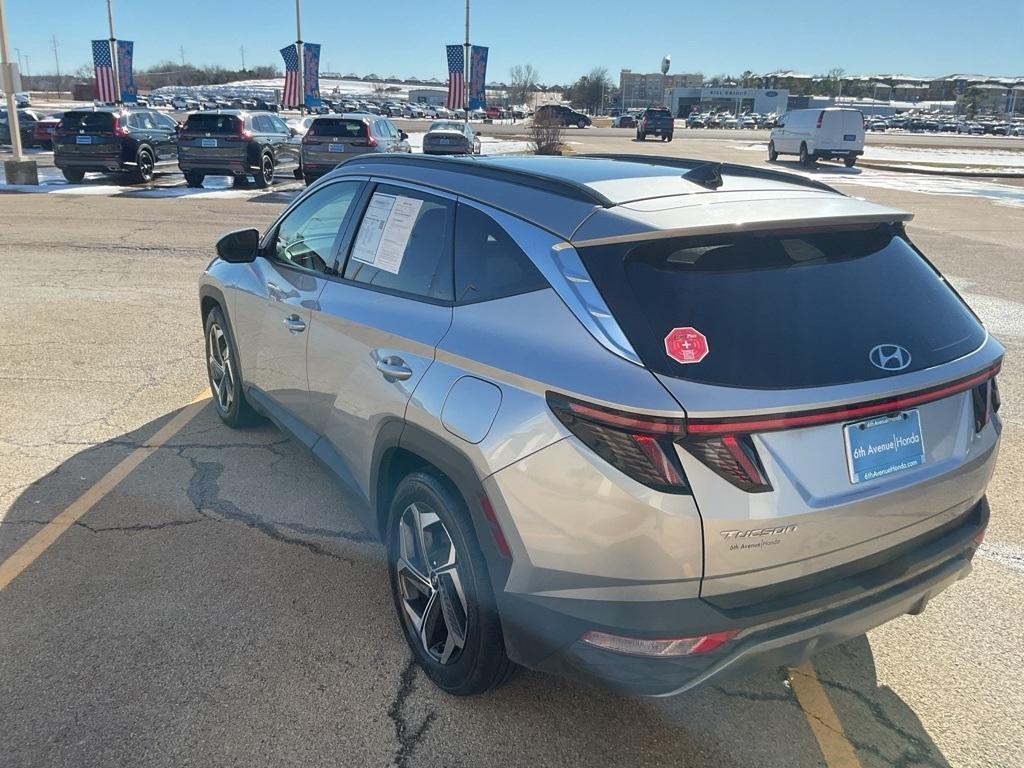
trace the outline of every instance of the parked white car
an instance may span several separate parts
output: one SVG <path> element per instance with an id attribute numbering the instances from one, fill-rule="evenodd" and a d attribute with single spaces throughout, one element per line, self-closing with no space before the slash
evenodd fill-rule
<path id="1" fill-rule="evenodd" d="M 853 167 L 858 156 L 863 155 L 864 143 L 864 122 L 862 113 L 858 110 L 846 108 L 792 110 L 782 116 L 771 133 L 768 148 L 768 159 L 773 162 L 782 154 L 798 155 L 802 166 L 809 167 L 821 159 L 842 159 L 847 167 Z"/>

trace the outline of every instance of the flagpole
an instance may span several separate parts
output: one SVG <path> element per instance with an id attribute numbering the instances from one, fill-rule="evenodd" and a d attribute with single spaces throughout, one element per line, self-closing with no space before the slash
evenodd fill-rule
<path id="1" fill-rule="evenodd" d="M 464 63 L 463 67 L 464 71 L 463 93 L 464 99 L 464 116 L 465 122 L 468 126 L 469 120 L 470 56 L 470 0 L 466 0 L 465 5 L 465 30 L 464 53 Z"/>
<path id="2" fill-rule="evenodd" d="M 299 115 L 303 114 L 304 109 L 304 62 L 303 45 L 301 31 L 300 0 L 295 0 L 296 14 L 296 49 L 298 60 L 298 68 L 297 75 L 299 106 Z"/>
<path id="3" fill-rule="evenodd" d="M 117 104 L 121 103 L 121 97 L 120 76 L 116 45 L 116 39 L 114 35 L 114 27 L 112 13 L 112 0 L 107 0 L 108 19 L 109 31 L 110 36 L 109 41 L 111 56 L 112 71 L 114 79 L 115 94 L 114 103 Z"/>

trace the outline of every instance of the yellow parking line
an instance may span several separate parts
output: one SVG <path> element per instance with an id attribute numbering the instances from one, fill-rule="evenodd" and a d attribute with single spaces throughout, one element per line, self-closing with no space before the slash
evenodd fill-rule
<path id="1" fill-rule="evenodd" d="M 805 663 L 797 667 L 789 669 L 789 678 L 792 689 L 816 739 L 823 757 L 828 768 L 862 768 L 856 752 L 846 736 L 841 723 L 811 664 Z"/>
<path id="2" fill-rule="evenodd" d="M 143 444 L 116 465 L 57 516 L 42 528 L 0 565 L 0 592 L 4 589 L 45 550 L 147 458 L 185 426 L 201 409 L 210 396 L 205 390 Z"/>

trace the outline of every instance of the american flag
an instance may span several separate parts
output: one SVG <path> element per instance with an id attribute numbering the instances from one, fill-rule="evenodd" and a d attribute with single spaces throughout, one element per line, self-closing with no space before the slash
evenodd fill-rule
<path id="1" fill-rule="evenodd" d="M 283 98 L 283 107 L 293 107 L 300 106 L 302 102 L 299 86 L 299 59 L 297 51 L 297 44 L 293 44 L 281 49 L 280 52 L 285 63 L 285 78 Z"/>
<path id="2" fill-rule="evenodd" d="M 113 65 L 109 40 L 92 40 L 92 47 L 97 95 L 98 100 L 105 103 L 113 103 L 118 100 L 116 92 Z"/>
<path id="3" fill-rule="evenodd" d="M 446 105 L 448 109 L 461 109 L 464 105 L 464 50 L 462 45 L 446 45 L 449 76 L 449 81 Z"/>

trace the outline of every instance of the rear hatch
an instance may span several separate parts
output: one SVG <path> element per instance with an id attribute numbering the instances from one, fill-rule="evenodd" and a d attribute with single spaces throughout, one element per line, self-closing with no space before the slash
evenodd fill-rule
<path id="1" fill-rule="evenodd" d="M 215 162 L 223 160 L 241 161 L 245 158 L 247 144 L 251 136 L 245 128 L 244 120 L 241 116 L 210 113 L 195 113 L 189 115 L 178 137 L 179 160 L 189 160 L 195 162 Z"/>
<path id="2" fill-rule="evenodd" d="M 84 157 L 120 155 L 120 137 L 117 132 L 124 129 L 124 120 L 107 111 L 72 111 L 64 114 L 53 135 L 54 151 L 57 156 Z"/>
<path id="3" fill-rule="evenodd" d="M 368 120 L 356 118 L 336 118 L 332 117 L 315 119 L 302 140 L 302 159 L 304 166 L 327 166 L 332 167 L 351 155 L 372 151 L 377 145 L 376 139 L 371 136 Z"/>
<path id="4" fill-rule="evenodd" d="M 899 225 L 872 225 L 676 238 L 579 248 L 580 254 L 617 321 L 642 360 L 686 410 L 686 436 L 673 445 L 701 514 L 705 548 L 704 596 L 752 590 L 854 563 L 934 530 L 964 514 L 981 498 L 993 467 L 997 434 L 990 425 L 989 385 L 1002 350 L 946 282 L 909 244 Z"/>

